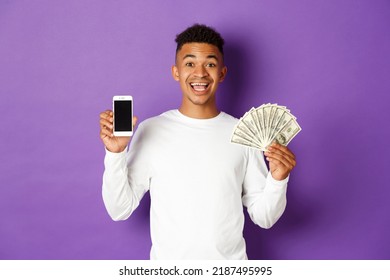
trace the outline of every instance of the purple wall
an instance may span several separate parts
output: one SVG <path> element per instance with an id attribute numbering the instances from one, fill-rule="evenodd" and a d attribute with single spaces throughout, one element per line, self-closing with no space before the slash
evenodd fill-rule
<path id="1" fill-rule="evenodd" d="M 270 230 L 260 229 L 247 219 L 245 231 L 249 257 L 253 259 L 390 259 L 389 176 L 390 161 L 388 104 L 390 100 L 390 4 L 389 0 L 309 1 L 244 0 L 236 1 L 75 1 L 12 1 L 0 0 L 0 125 L 1 135 L 0 156 L 0 259 L 148 259 L 150 244 L 148 209 L 150 204 L 148 195 L 130 219 L 124 222 L 112 222 L 105 211 L 101 195 L 104 150 L 99 138 L 98 113 L 111 106 L 111 97 L 116 94 L 133 94 L 135 102 L 135 112 L 141 120 L 179 106 L 181 95 L 178 84 L 171 78 L 170 69 L 174 59 L 175 35 L 196 21 L 216 27 L 226 39 L 226 62 L 229 68 L 228 76 L 219 93 L 219 102 L 222 109 L 237 117 L 253 106 L 274 102 L 288 106 L 298 118 L 303 130 L 289 145 L 297 156 L 298 164 L 290 179 L 287 210 L 279 222 Z"/>

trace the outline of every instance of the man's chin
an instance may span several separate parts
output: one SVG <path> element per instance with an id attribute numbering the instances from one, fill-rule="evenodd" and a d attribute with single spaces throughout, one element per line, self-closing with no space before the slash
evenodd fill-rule
<path id="1" fill-rule="evenodd" d="M 200 105 L 198 106 L 205 105 L 206 105 L 210 103 L 211 99 L 209 95 L 205 94 L 203 95 L 199 95 L 191 96 L 189 99 L 189 101 L 195 105 Z"/>

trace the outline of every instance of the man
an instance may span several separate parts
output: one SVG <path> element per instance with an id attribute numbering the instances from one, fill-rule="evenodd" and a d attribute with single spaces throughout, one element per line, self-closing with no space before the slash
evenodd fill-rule
<path id="1" fill-rule="evenodd" d="M 237 120 L 218 109 L 216 102 L 216 91 L 228 72 L 223 60 L 223 47 L 224 41 L 214 29 L 203 25 L 193 25 L 177 36 L 176 62 L 172 69 L 172 77 L 179 82 L 182 93 L 182 101 L 179 109 L 169 111 L 141 123 L 134 135 L 127 153 L 127 147 L 130 137 L 114 137 L 112 133 L 112 111 L 106 111 L 100 114 L 101 138 L 106 148 L 105 169 L 103 180 L 103 199 L 108 212 L 114 220 L 126 220 L 137 207 L 146 191 L 150 190 L 151 202 L 150 216 L 152 245 L 150 259 L 247 259 L 243 230 L 244 222 L 243 205 L 246 206 L 252 220 L 262 228 L 269 228 L 277 221 L 284 211 L 286 203 L 286 190 L 289 173 L 296 164 L 294 155 L 287 147 L 274 143 L 265 154 L 269 162 L 270 172 L 266 166 L 262 153 L 257 150 L 230 143 L 230 136 Z"/>

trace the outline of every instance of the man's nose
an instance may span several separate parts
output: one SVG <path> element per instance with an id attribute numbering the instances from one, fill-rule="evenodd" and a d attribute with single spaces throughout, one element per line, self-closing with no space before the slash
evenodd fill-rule
<path id="1" fill-rule="evenodd" d="M 198 77 L 204 77 L 208 76 L 208 73 L 206 67 L 202 65 L 197 65 L 199 66 L 196 66 L 194 71 L 194 75 Z"/>

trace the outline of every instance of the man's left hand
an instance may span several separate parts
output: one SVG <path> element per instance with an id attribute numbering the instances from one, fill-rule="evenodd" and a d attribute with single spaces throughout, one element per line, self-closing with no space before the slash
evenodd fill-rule
<path id="1" fill-rule="evenodd" d="M 282 180 L 288 177 L 291 171 L 296 165 L 296 161 L 295 156 L 287 147 L 280 144 L 274 142 L 268 147 L 268 151 L 264 152 L 267 161 L 269 161 L 269 166 L 272 177 L 276 180 Z"/>

